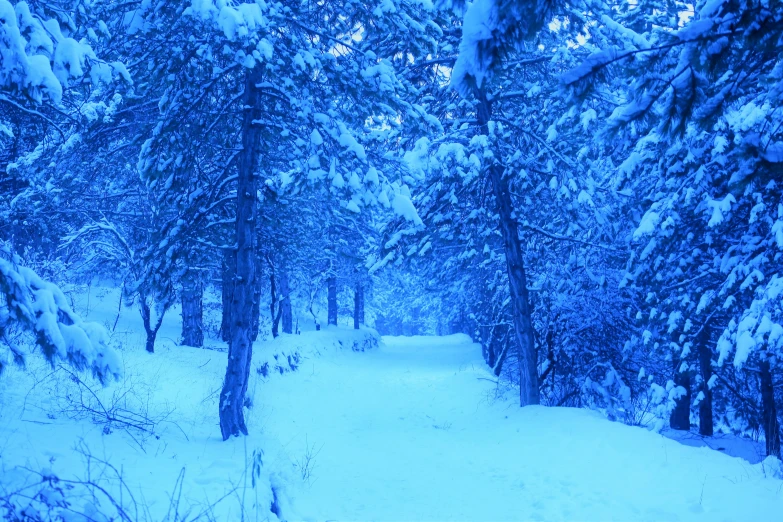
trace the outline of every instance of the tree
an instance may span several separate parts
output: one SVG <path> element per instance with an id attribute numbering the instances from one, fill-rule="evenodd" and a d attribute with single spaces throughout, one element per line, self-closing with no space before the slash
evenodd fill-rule
<path id="1" fill-rule="evenodd" d="M 616 185 L 634 191 L 641 213 L 634 235 L 637 245 L 626 280 L 647 292 L 645 343 L 665 346 L 674 371 L 674 409 L 680 411 L 678 425 L 685 429 L 690 410 L 688 382 L 695 376 L 701 389 L 695 401 L 705 405 L 701 416 L 704 433 L 712 431 L 710 412 L 717 379 L 728 385 L 728 402 L 746 401 L 727 384 L 739 377 L 722 365 L 734 351 L 734 369 L 739 372 L 748 364 L 756 367 L 759 377 L 759 424 L 765 428 L 768 454 L 779 454 L 779 424 L 770 385 L 779 346 L 780 315 L 776 301 L 780 267 L 779 219 L 781 158 L 781 112 L 771 107 L 780 107 L 779 60 L 783 13 L 754 2 L 721 3 L 697 2 L 693 18 L 682 24 L 675 16 L 676 4 L 665 10 L 652 1 L 604 23 L 615 37 L 562 79 L 578 98 L 610 83 L 622 92 L 621 102 L 606 123 L 603 139 L 616 136 L 628 145 Z M 692 374 L 693 354 L 698 353 L 699 374 Z M 724 419 L 737 430 L 744 430 L 738 419 Z M 639 32 L 621 24 L 625 17 Z"/>
<path id="2" fill-rule="evenodd" d="M 254 79 L 244 81 L 242 124 L 240 130 L 242 148 L 237 159 L 236 239 L 237 261 L 232 294 L 229 363 L 221 401 L 221 427 L 224 438 L 247 432 L 242 413 L 249 369 L 251 345 L 247 330 L 253 318 L 245 316 L 254 306 L 252 295 L 256 268 L 244 257 L 252 255 L 257 196 L 255 183 L 257 155 L 264 155 L 266 181 L 275 186 L 275 179 L 294 190 L 305 184 L 327 182 L 350 212 L 360 212 L 362 207 L 377 204 L 379 195 L 388 191 L 388 182 L 379 178 L 378 171 L 370 168 L 373 160 L 382 157 L 381 148 L 370 147 L 395 132 L 397 111 L 377 94 L 379 89 L 388 94 L 402 86 L 395 76 L 391 61 L 398 53 L 398 40 L 389 40 L 387 29 L 401 13 L 380 11 L 371 15 L 354 4 L 327 3 L 316 5 L 282 6 L 278 9 L 259 4 L 217 5 L 207 2 L 186 8 L 182 15 L 206 23 L 205 28 L 224 49 L 231 49 L 235 70 L 251 71 Z M 153 157 L 155 165 L 177 166 L 176 158 L 161 147 Z M 248 141 L 248 131 L 263 128 L 263 142 Z M 356 42 L 349 36 L 362 27 L 363 37 Z M 158 133 L 160 145 L 166 142 L 167 133 Z M 359 178 L 361 173 L 374 171 L 374 177 Z M 254 118 L 249 119 L 248 112 L 255 112 Z M 328 171 L 321 167 L 325 160 Z"/>
<path id="3" fill-rule="evenodd" d="M 121 363 L 118 356 L 108 345 L 108 337 L 104 328 L 96 323 L 82 321 L 71 309 L 65 296 L 57 286 L 41 279 L 33 270 L 19 265 L 19 258 L 11 253 L 7 246 L 3 245 L 0 261 L 0 295 L 2 299 L 0 310 L 0 338 L 8 349 L 14 363 L 24 365 L 26 353 L 18 346 L 16 333 L 29 331 L 34 334 L 35 342 L 52 366 L 63 360 L 80 370 L 87 369 L 103 383 L 121 375 Z M 0 373 L 5 366 L 4 362 L 0 366 Z M 10 358 L 3 357 L 4 361 Z"/>
<path id="4" fill-rule="evenodd" d="M 241 434 L 248 435 L 243 411 L 252 354 L 251 326 L 256 275 L 255 248 L 255 225 L 257 217 L 256 194 L 257 189 L 256 172 L 259 159 L 259 147 L 262 134 L 257 122 L 262 118 L 261 96 L 256 86 L 264 79 L 259 67 L 250 68 L 246 73 L 243 102 L 244 110 L 242 137 L 242 151 L 238 159 L 236 234 L 236 262 L 235 275 L 237 282 L 233 288 L 231 336 L 229 342 L 228 364 L 220 401 L 220 426 L 224 440 Z"/>
<path id="5" fill-rule="evenodd" d="M 442 248 L 456 248 L 457 266 L 473 263 L 477 282 L 472 284 L 474 297 L 483 304 L 468 308 L 477 318 L 477 333 L 485 342 L 485 356 L 499 374 L 508 358 L 505 322 L 511 322 L 521 405 L 539 403 L 539 342 L 535 327 L 536 313 L 529 290 L 532 285 L 531 270 L 543 274 L 567 263 L 568 256 L 557 259 L 551 255 L 537 256 L 536 245 L 542 242 L 601 247 L 618 240 L 617 231 L 609 228 L 607 217 L 612 210 L 612 194 L 601 194 L 603 179 L 598 149 L 590 150 L 588 130 L 602 104 L 585 104 L 581 114 L 570 108 L 555 86 L 558 75 L 577 63 L 575 54 L 563 47 L 552 53 L 572 32 L 544 30 L 536 43 L 517 42 L 518 36 L 534 36 L 533 27 L 543 25 L 543 18 L 529 26 L 514 20 L 523 11 L 496 11 L 489 2 L 471 4 L 464 17 L 459 56 L 453 57 L 453 41 L 444 42 L 442 56 L 411 66 L 432 72 L 423 95 L 436 102 L 432 112 L 439 115 L 445 131 L 436 138 L 420 138 L 405 155 L 412 176 L 418 175 L 423 185 L 414 200 L 427 227 L 415 247 L 408 242 L 398 247 L 399 240 L 416 232 L 399 228 L 385 245 L 403 255 L 437 255 Z M 437 90 L 450 76 L 452 88 L 460 93 L 462 101 Z M 454 62 L 454 72 L 445 78 L 436 66 Z M 467 261 L 481 251 L 490 258 Z M 585 282 L 573 285 L 573 292 L 581 292 Z M 586 285 L 604 284 L 585 276 Z M 496 27 L 497 31 L 484 31 L 480 28 Z M 497 267 L 506 273 L 498 278 Z M 451 279 L 463 277 L 449 272 Z M 546 265 L 529 265 L 534 260 Z M 488 309 L 487 301 L 497 303 Z M 492 318 L 484 314 L 493 309 Z"/>
<path id="6" fill-rule="evenodd" d="M 82 321 L 71 309 L 62 291 L 54 284 L 43 279 L 33 270 L 22 265 L 22 259 L 14 252 L 28 246 L 51 245 L 51 239 L 45 240 L 31 231 L 27 216 L 33 221 L 40 220 L 34 207 L 24 205 L 32 198 L 32 190 L 44 174 L 39 174 L 31 167 L 41 158 L 47 159 L 68 149 L 76 134 L 65 122 L 74 112 L 74 104 L 89 99 L 89 86 L 112 82 L 112 71 L 124 70 L 122 64 L 110 65 L 98 59 L 90 45 L 74 38 L 81 31 L 86 31 L 94 21 L 87 10 L 80 12 L 86 19 L 76 23 L 77 11 L 57 10 L 58 17 L 65 25 L 50 17 L 55 13 L 45 4 L 19 2 L 13 5 L 6 0 L 1 0 L 0 5 L 0 140 L 3 146 L 0 207 L 2 227 L 11 241 L 0 244 L 0 335 L 14 362 L 24 364 L 24 351 L 17 345 L 18 335 L 31 332 L 37 345 L 52 365 L 63 359 L 78 369 L 88 369 L 103 382 L 121 373 L 119 357 L 108 347 L 106 331 L 97 324 Z"/>
<path id="7" fill-rule="evenodd" d="M 203 324 L 203 283 L 200 277 L 196 274 L 191 273 L 183 277 L 183 284 L 181 300 L 182 306 L 182 344 L 188 346 L 199 347 L 203 346 L 204 339 Z"/>

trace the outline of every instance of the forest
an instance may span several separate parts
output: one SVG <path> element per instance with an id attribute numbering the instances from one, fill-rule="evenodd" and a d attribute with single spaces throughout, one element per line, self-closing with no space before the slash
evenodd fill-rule
<path id="1" fill-rule="evenodd" d="M 0 512 L 5 520 L 711 520 L 719 512 L 736 521 L 783 518 L 781 435 L 783 416 L 783 3 L 779 0 L 388 0 L 0 0 L 0 421 Z M 614 440 L 629 453 L 574 465 L 588 478 L 600 466 L 667 444 L 666 466 L 699 495 L 645 513 L 574 505 L 572 511 L 470 511 L 474 505 L 517 506 L 508 485 L 488 489 L 484 498 L 467 482 L 465 511 L 426 511 L 455 492 L 407 501 L 402 489 L 337 498 L 370 478 L 341 477 L 338 464 L 363 452 L 328 430 L 347 419 L 366 431 L 382 413 L 404 418 L 418 413 L 436 435 L 460 434 L 465 447 L 508 437 L 473 433 L 479 421 L 491 430 L 528 430 L 560 441 L 567 456 L 592 452 L 590 440 Z M 441 446 L 451 462 L 463 447 L 413 430 L 395 438 L 396 428 L 377 426 L 378 443 L 418 448 L 399 476 L 416 481 L 415 467 Z M 237 465 L 231 484 L 196 504 L 199 446 Z M 712 476 L 735 476 L 719 466 L 738 466 L 690 447 L 684 441 L 730 454 L 734 446 L 752 449 L 746 479 L 727 479 L 710 491 Z M 139 454 L 147 474 L 172 452 L 174 460 L 144 499 L 134 488 L 146 480 L 123 471 Z M 635 498 L 615 489 L 610 495 L 633 504 L 666 500 L 667 490 Z M 542 439 L 507 464 L 520 467 L 549 446 Z M 446 414 L 485 401 L 480 419 Z M 430 379 L 446 401 L 422 405 Z M 510 437 L 495 463 L 525 444 Z M 392 455 L 371 466 L 396 476 Z M 446 476 L 431 479 L 446 491 Z M 652 456 L 646 468 L 665 465 Z"/>

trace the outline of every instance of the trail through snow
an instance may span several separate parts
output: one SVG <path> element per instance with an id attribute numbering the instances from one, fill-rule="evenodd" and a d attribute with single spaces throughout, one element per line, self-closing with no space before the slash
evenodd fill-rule
<path id="1" fill-rule="evenodd" d="M 512 402 L 497 398 L 477 346 L 464 336 L 439 337 L 385 338 L 380 350 L 366 353 L 343 352 L 303 362 L 299 372 L 272 379 L 258 387 L 256 402 L 265 406 L 256 415 L 266 435 L 279 438 L 293 460 L 304 466 L 307 453 L 312 455 L 309 491 L 303 496 L 324 519 L 346 521 L 392 520 L 397 521 L 431 520 L 662 521 L 777 521 L 783 512 L 782 481 L 765 477 L 765 469 L 706 448 L 691 448 L 648 431 L 610 422 L 591 411 L 537 407 L 519 408 Z"/>
<path id="2" fill-rule="evenodd" d="M 178 315 L 171 311 L 163 325 L 155 354 L 146 354 L 138 311 L 124 309 L 113 339 L 123 346 L 124 379 L 105 388 L 94 388 L 106 405 L 122 398 L 121 405 L 167 417 L 154 428 L 157 436 L 94 423 L 67 399 L 78 391 L 66 372 L 54 371 L 41 360 L 31 357 L 27 369 L 9 368 L 0 379 L 0 492 L 13 485 L 21 470 L 51 469 L 67 478 L 83 478 L 87 469 L 80 447 L 111 462 L 154 520 L 164 520 L 180 482 L 183 502 L 191 516 L 206 509 L 219 521 L 239 520 L 239 509 L 250 506 L 262 521 L 270 506 L 268 483 L 254 487 L 248 473 L 257 450 L 261 451 L 269 482 L 283 488 L 288 520 L 359 522 L 380 521 L 640 521 L 769 522 L 783 520 L 783 481 L 771 477 L 770 467 L 727 456 L 707 447 L 690 447 L 647 430 L 610 422 L 595 412 L 565 408 L 519 407 L 513 398 L 499 398 L 478 346 L 465 336 L 388 338 L 379 348 L 360 353 L 350 350 L 353 342 L 365 335 L 342 327 L 255 343 L 250 392 L 254 406 L 247 413 L 251 436 L 221 442 L 217 422 L 217 396 L 225 369 L 224 344 L 210 340 L 209 349 L 187 348 L 174 342 L 179 333 Z M 97 305 L 86 317 L 111 325 L 115 322 L 117 291 L 100 290 Z M 301 490 L 290 460 L 304 468 L 309 453 L 311 474 Z M 294 351 L 301 351 L 297 371 L 280 375 L 277 364 L 290 365 Z"/>

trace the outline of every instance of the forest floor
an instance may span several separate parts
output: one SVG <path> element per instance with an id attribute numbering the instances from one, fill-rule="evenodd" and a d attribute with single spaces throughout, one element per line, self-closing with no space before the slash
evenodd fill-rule
<path id="1" fill-rule="evenodd" d="M 465 336 L 444 337 L 386 337 L 378 351 L 364 354 L 345 353 L 307 363 L 300 373 L 266 383 L 258 399 L 264 402 L 264 431 L 281 442 L 292 455 L 314 455 L 308 498 L 330 520 L 444 521 L 449 520 L 482 521 L 517 520 L 566 521 L 771 521 L 783 514 L 783 481 L 769 478 L 762 464 L 753 465 L 706 447 L 692 448 L 644 429 L 610 422 L 594 411 L 538 407 L 518 408 L 513 399 L 496 398 L 496 389 L 481 358 L 480 349 Z"/>
<path id="2" fill-rule="evenodd" d="M 126 371 L 122 380 L 103 389 L 83 375 L 77 382 L 67 369 L 54 370 L 33 356 L 25 370 L 14 368 L 0 376 L 0 498 L 39 471 L 73 479 L 98 481 L 123 502 L 132 520 L 264 520 L 269 518 L 270 488 L 275 488 L 280 510 L 287 520 L 386 521 L 490 521 L 513 520 L 578 521 L 773 521 L 783 513 L 783 480 L 772 477 L 771 462 L 753 464 L 706 447 L 691 447 L 649 431 L 610 422 L 594 411 L 538 407 L 518 408 L 514 399 L 499 392 L 481 358 L 480 348 L 466 336 L 385 338 L 379 347 L 359 353 L 349 348 L 371 333 L 335 328 L 256 343 L 250 389 L 253 404 L 247 415 L 251 436 L 222 442 L 217 424 L 217 396 L 225 369 L 225 344 L 211 340 L 203 350 L 176 345 L 180 320 L 176 310 L 168 313 L 154 354 L 146 354 L 137 311 L 124 308 L 111 336 L 120 347 Z M 118 293 L 106 290 L 92 295 L 92 305 L 80 302 L 77 311 L 112 328 L 116 315 Z M 140 429 L 103 421 L 84 407 L 96 408 L 95 398 L 121 420 L 133 412 L 153 423 Z"/>

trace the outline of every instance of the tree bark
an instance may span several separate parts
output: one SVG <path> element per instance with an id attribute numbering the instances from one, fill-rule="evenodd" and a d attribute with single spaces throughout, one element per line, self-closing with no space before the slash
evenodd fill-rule
<path id="1" fill-rule="evenodd" d="M 328 305 L 328 325 L 337 325 L 338 314 L 337 303 L 337 280 L 335 276 L 330 276 L 327 280 L 327 285 L 328 293 L 327 297 Z"/>
<path id="2" fill-rule="evenodd" d="M 156 340 L 157 331 L 147 331 L 146 334 L 145 350 L 150 353 L 154 353 L 154 344 Z"/>
<path id="3" fill-rule="evenodd" d="M 494 367 L 498 355 L 495 350 L 495 326 L 479 325 L 480 338 L 482 343 L 482 354 L 485 361 L 489 367 Z"/>
<path id="4" fill-rule="evenodd" d="M 146 336 L 145 350 L 150 353 L 154 353 L 154 349 L 155 335 L 152 331 L 151 324 L 151 312 L 150 308 L 143 297 L 140 297 L 140 313 L 142 318 Z"/>
<path id="5" fill-rule="evenodd" d="M 505 344 L 501 350 L 500 354 L 498 355 L 497 360 L 494 366 L 492 367 L 493 373 L 496 377 L 500 377 L 502 372 L 505 361 L 506 361 L 509 349 L 508 343 Z"/>
<path id="6" fill-rule="evenodd" d="M 683 361 L 679 359 L 675 359 L 674 378 L 674 384 L 677 386 L 682 386 L 686 391 L 685 395 L 675 400 L 675 407 L 670 416 L 670 427 L 675 430 L 679 430 L 686 431 L 690 430 L 691 385 L 690 370 L 680 371 L 680 367 Z"/>
<path id="7" fill-rule="evenodd" d="M 203 346 L 204 337 L 203 332 L 203 287 L 200 281 L 196 278 L 187 278 L 183 281 L 182 300 L 182 344 L 186 346 L 197 347 Z"/>
<path id="8" fill-rule="evenodd" d="M 280 304 L 281 308 L 282 332 L 289 334 L 293 334 L 293 322 L 292 305 L 290 297 L 290 290 L 288 272 L 285 270 L 281 270 L 280 277 L 280 291 L 282 300 Z"/>
<path id="9" fill-rule="evenodd" d="M 504 176 L 503 166 L 494 162 L 488 169 L 489 178 L 493 188 L 499 221 L 499 230 L 503 239 L 512 308 L 512 321 L 514 328 L 519 367 L 520 391 L 520 406 L 540 404 L 540 396 L 536 355 L 523 252 L 518 227 L 510 191 L 509 177 Z M 488 135 L 488 123 L 491 119 L 492 105 L 482 90 L 477 95 L 479 103 L 477 113 L 478 122 L 484 134 Z"/>
<path id="10" fill-rule="evenodd" d="M 253 290 L 252 319 L 251 322 L 251 341 L 255 342 L 258 337 L 260 329 L 261 302 L 262 288 L 261 282 L 262 280 L 262 272 L 261 268 L 262 264 L 260 257 L 254 255 L 255 260 L 256 280 Z"/>
<path id="11" fill-rule="evenodd" d="M 283 309 L 281 300 L 283 296 L 278 296 L 276 288 L 275 273 L 273 268 L 270 274 L 270 284 L 271 296 L 270 309 L 272 325 L 272 332 L 273 338 L 277 338 L 279 335 L 279 326 Z"/>
<path id="12" fill-rule="evenodd" d="M 777 408 L 775 402 L 773 382 L 771 367 L 769 360 L 764 352 L 761 359 L 759 377 L 762 402 L 762 423 L 765 435 L 766 445 L 766 455 L 771 455 L 781 458 L 781 446 L 780 425 L 777 413 Z"/>
<path id="13" fill-rule="evenodd" d="M 544 383 L 549 375 L 551 374 L 552 378 L 552 386 L 554 389 L 556 366 L 557 362 L 555 352 L 555 329 L 550 319 L 545 338 L 545 344 L 547 352 L 546 359 L 548 365 L 545 371 L 540 375 L 539 379 L 540 383 Z"/>
<path id="14" fill-rule="evenodd" d="M 367 292 L 364 286 L 361 286 L 361 300 L 360 305 L 359 316 L 360 324 L 366 324 L 365 319 L 365 308 L 366 304 Z"/>
<path id="15" fill-rule="evenodd" d="M 222 316 L 220 332 L 221 339 L 226 342 L 230 341 L 231 321 L 232 323 L 231 305 L 233 298 L 234 281 L 236 273 L 236 251 L 233 249 L 223 249 L 222 274 L 222 280 L 221 284 L 222 290 L 221 300 L 222 304 Z"/>
<path id="16" fill-rule="evenodd" d="M 493 369 L 493 373 L 497 378 L 501 375 L 504 364 L 507 358 L 510 347 L 513 343 L 509 341 L 509 330 L 507 329 L 501 337 L 495 335 L 496 338 L 494 351 L 496 352 L 496 361 L 492 367 Z"/>
<path id="17" fill-rule="evenodd" d="M 227 368 L 224 382 L 220 397 L 219 412 L 221 433 L 224 440 L 242 434 L 248 434 L 243 411 L 252 356 L 252 315 L 256 282 L 256 271 L 255 226 L 257 214 L 257 181 L 255 172 L 257 168 L 261 130 L 254 120 L 261 120 L 263 116 L 257 84 L 261 81 L 261 66 L 246 70 L 243 100 L 244 111 L 242 126 L 242 150 L 238 156 L 236 214 L 236 276 L 231 307 L 232 312 Z"/>
<path id="18" fill-rule="evenodd" d="M 518 353 L 520 385 L 520 406 L 540 404 L 537 366 L 537 356 L 535 348 L 526 276 L 520 239 L 511 199 L 508 179 L 503 176 L 502 167 L 494 164 L 490 169 L 490 176 L 493 186 L 498 210 L 501 233 L 504 243 L 512 308 L 513 322 Z"/>
<path id="19" fill-rule="evenodd" d="M 357 282 L 356 285 L 354 299 L 354 329 L 360 329 L 360 325 L 364 323 L 364 290 L 361 282 Z"/>
<path id="20" fill-rule="evenodd" d="M 148 304 L 146 299 L 143 295 L 139 297 L 140 306 L 140 310 L 146 335 L 145 350 L 150 353 L 154 353 L 154 346 L 157 334 L 162 324 L 163 319 L 168 308 L 167 306 L 162 310 L 154 325 L 151 323 L 151 308 Z"/>
<path id="21" fill-rule="evenodd" d="M 709 346 L 710 336 L 710 331 L 709 326 L 705 324 L 696 339 L 699 361 L 699 368 L 702 381 L 701 391 L 703 395 L 703 399 L 699 402 L 699 433 L 704 436 L 712 436 L 714 432 L 713 403 L 713 394 L 708 384 L 713 374 L 712 369 L 712 353 Z"/>

